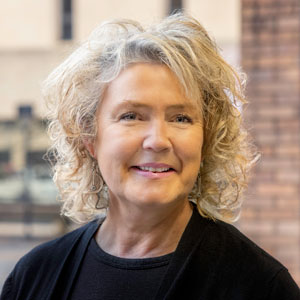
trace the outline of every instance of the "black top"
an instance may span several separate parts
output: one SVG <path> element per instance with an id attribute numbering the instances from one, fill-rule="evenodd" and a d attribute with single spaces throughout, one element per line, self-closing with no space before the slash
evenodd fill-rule
<path id="1" fill-rule="evenodd" d="M 300 294 L 299 289 L 286 268 L 280 263 L 248 239 L 233 226 L 220 221 L 215 222 L 201 217 L 195 209 L 193 214 L 168 265 L 167 270 L 162 280 L 154 299 L 224 300 L 300 300 Z M 37 247 L 31 251 L 20 260 L 6 281 L 0 299 L 5 300 L 67 300 L 71 294 L 84 257 L 90 241 L 99 227 L 99 221 L 94 221 L 60 238 Z M 114 288 L 118 290 L 118 282 L 115 282 Z M 145 296 L 141 292 L 140 300 Z"/>
<path id="2" fill-rule="evenodd" d="M 143 300 L 154 299 L 173 253 L 159 257 L 139 259 L 129 259 L 113 256 L 105 252 L 101 249 L 93 238 L 90 243 L 79 270 L 70 299 L 73 300 L 94 300 L 99 299 L 116 300 L 118 299 L 127 300 L 141 299 L 141 294 Z"/>

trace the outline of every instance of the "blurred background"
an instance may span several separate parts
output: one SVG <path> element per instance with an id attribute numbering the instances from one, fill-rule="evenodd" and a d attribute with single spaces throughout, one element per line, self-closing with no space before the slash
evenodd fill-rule
<path id="1" fill-rule="evenodd" d="M 123 1 L 110 0 L 0 0 L 0 277 L 0 287 L 18 259 L 36 245 L 62 234 L 75 226 L 59 215 L 59 204 L 56 200 L 57 190 L 52 182 L 50 167 L 43 157 L 49 145 L 46 129 L 46 122 L 43 117 L 44 107 L 41 98 L 40 86 L 47 74 L 67 56 L 91 31 L 95 26 L 105 20 L 119 17 L 135 19 L 145 24 L 161 19 L 177 9 L 185 9 L 200 21 L 216 41 L 224 58 L 238 69 L 246 72 L 248 76 L 247 96 L 250 104 L 244 112 L 246 121 L 257 146 L 262 154 L 262 159 L 255 168 L 246 198 L 241 217 L 236 226 L 259 245 L 288 267 L 295 280 L 300 284 L 300 75 L 300 2 L 296 0 L 130 0 Z"/>

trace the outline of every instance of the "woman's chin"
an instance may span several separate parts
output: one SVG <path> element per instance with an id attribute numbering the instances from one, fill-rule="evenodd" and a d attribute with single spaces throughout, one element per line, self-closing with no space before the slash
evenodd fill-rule
<path id="1" fill-rule="evenodd" d="M 149 207 L 160 207 L 164 205 L 167 205 L 174 204 L 181 200 L 185 200 L 183 199 L 187 198 L 181 195 L 170 195 L 170 192 L 165 193 L 159 192 L 161 193 L 152 193 L 154 192 L 148 193 L 144 192 L 140 194 L 141 195 L 136 194 L 131 197 L 129 201 L 139 206 L 140 205 Z"/>

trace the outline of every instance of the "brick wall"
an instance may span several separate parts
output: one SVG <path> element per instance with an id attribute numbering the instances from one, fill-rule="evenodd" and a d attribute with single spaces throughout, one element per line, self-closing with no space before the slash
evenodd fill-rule
<path id="1" fill-rule="evenodd" d="M 245 113 L 248 124 L 252 129 L 252 135 L 263 156 L 255 168 L 240 223 L 240 227 L 242 231 L 286 266 L 296 281 L 300 286 L 300 108 L 300 0 L 242 0 L 242 66 L 248 77 L 248 86 L 247 93 L 250 104 Z"/>

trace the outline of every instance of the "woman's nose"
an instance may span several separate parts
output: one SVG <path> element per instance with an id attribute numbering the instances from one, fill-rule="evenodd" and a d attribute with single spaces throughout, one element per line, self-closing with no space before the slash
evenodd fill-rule
<path id="1" fill-rule="evenodd" d="M 171 148 L 171 143 L 166 122 L 164 121 L 152 121 L 154 122 L 150 122 L 149 126 L 146 132 L 145 133 L 145 137 L 143 143 L 143 148 L 149 150 L 153 150 L 151 151 L 158 152 L 168 150 Z"/>

